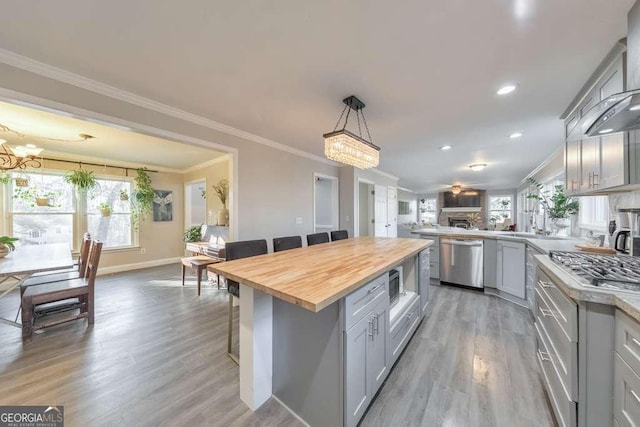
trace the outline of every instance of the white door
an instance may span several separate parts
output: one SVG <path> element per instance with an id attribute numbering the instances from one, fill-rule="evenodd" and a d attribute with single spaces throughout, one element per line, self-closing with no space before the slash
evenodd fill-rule
<path id="1" fill-rule="evenodd" d="M 397 237 L 397 211 L 398 207 L 397 194 L 397 189 L 394 187 L 387 187 L 387 237 Z"/>
<path id="2" fill-rule="evenodd" d="M 374 211 L 375 237 L 387 237 L 388 222 L 387 221 L 387 187 L 380 185 L 375 185 L 374 204 Z"/>

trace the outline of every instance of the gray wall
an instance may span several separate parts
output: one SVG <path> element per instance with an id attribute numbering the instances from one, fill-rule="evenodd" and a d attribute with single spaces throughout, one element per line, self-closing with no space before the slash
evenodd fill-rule
<path id="1" fill-rule="evenodd" d="M 0 63 L 0 85 L 4 88 L 143 125 L 167 131 L 182 135 L 238 149 L 238 189 L 236 209 L 238 213 L 238 239 L 271 238 L 276 236 L 311 233 L 313 225 L 313 172 L 336 176 L 338 167 L 276 149 L 218 131 L 208 127 L 160 113 L 12 67 Z M 296 217 L 302 217 L 302 224 L 295 224 Z M 181 235 L 182 227 L 180 222 L 177 235 Z M 183 253 L 176 251 L 176 257 Z"/>
<path id="2" fill-rule="evenodd" d="M 370 208 L 369 203 L 369 193 L 371 190 L 370 186 L 372 185 L 360 182 L 359 185 L 359 227 L 359 236 L 369 236 L 369 212 Z M 362 207 L 366 207 L 366 209 L 362 209 Z"/>

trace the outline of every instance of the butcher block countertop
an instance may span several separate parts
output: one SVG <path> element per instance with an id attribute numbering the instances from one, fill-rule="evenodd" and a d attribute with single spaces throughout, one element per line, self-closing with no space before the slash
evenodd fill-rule
<path id="1" fill-rule="evenodd" d="M 209 270 L 235 281 L 311 311 L 318 312 L 354 291 L 380 275 L 432 245 L 434 241 L 417 239 L 367 237 L 359 237 L 285 251 L 230 261 L 209 266 Z"/>

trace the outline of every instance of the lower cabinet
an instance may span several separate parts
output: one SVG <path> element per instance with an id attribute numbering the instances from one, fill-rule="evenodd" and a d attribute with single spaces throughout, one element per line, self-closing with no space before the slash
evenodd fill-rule
<path id="1" fill-rule="evenodd" d="M 420 267 L 419 272 L 419 289 L 421 305 L 421 309 L 423 313 L 426 309 L 428 305 L 430 298 L 430 292 L 429 294 L 430 286 L 431 268 L 430 253 L 429 249 L 428 249 L 420 253 L 419 258 Z"/>
<path id="2" fill-rule="evenodd" d="M 615 315 L 615 345 L 614 374 L 614 425 L 627 426 L 640 426 L 640 378 L 638 374 L 640 366 L 640 324 L 618 309 Z"/>
<path id="3" fill-rule="evenodd" d="M 391 366 L 388 359 L 387 345 L 388 335 L 389 301 L 386 299 L 381 301 L 363 318 L 345 333 L 345 427 L 356 426 L 364 413 L 371 400 L 386 377 Z"/>
<path id="4" fill-rule="evenodd" d="M 525 298 L 525 249 L 526 245 L 524 243 L 503 241 L 497 241 L 497 289 L 523 299 Z"/>

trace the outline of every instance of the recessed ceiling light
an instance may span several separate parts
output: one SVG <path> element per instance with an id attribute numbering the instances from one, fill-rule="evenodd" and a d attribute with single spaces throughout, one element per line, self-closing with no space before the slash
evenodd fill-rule
<path id="1" fill-rule="evenodd" d="M 509 84 L 501 87 L 497 92 L 498 95 L 505 95 L 511 93 L 516 90 L 517 86 L 518 85 L 513 84 Z"/>
<path id="2" fill-rule="evenodd" d="M 604 134 L 609 133 L 613 131 L 613 129 L 609 128 L 605 129 L 601 130 L 600 129 L 599 134 Z"/>
<path id="3" fill-rule="evenodd" d="M 440 147 L 440 150 L 447 151 L 445 150 L 449 150 L 453 147 L 450 145 L 445 145 Z"/>
<path id="4" fill-rule="evenodd" d="M 630 111 L 635 111 L 640 110 L 640 104 L 636 105 L 635 105 L 629 108 Z"/>
<path id="5" fill-rule="evenodd" d="M 487 167 L 487 165 L 485 164 L 473 164 L 475 165 L 470 165 L 469 168 L 474 171 L 480 171 Z"/>
<path id="6" fill-rule="evenodd" d="M 510 135 L 509 136 L 510 139 L 517 139 L 523 136 L 524 135 L 520 132 L 515 132 Z"/>

